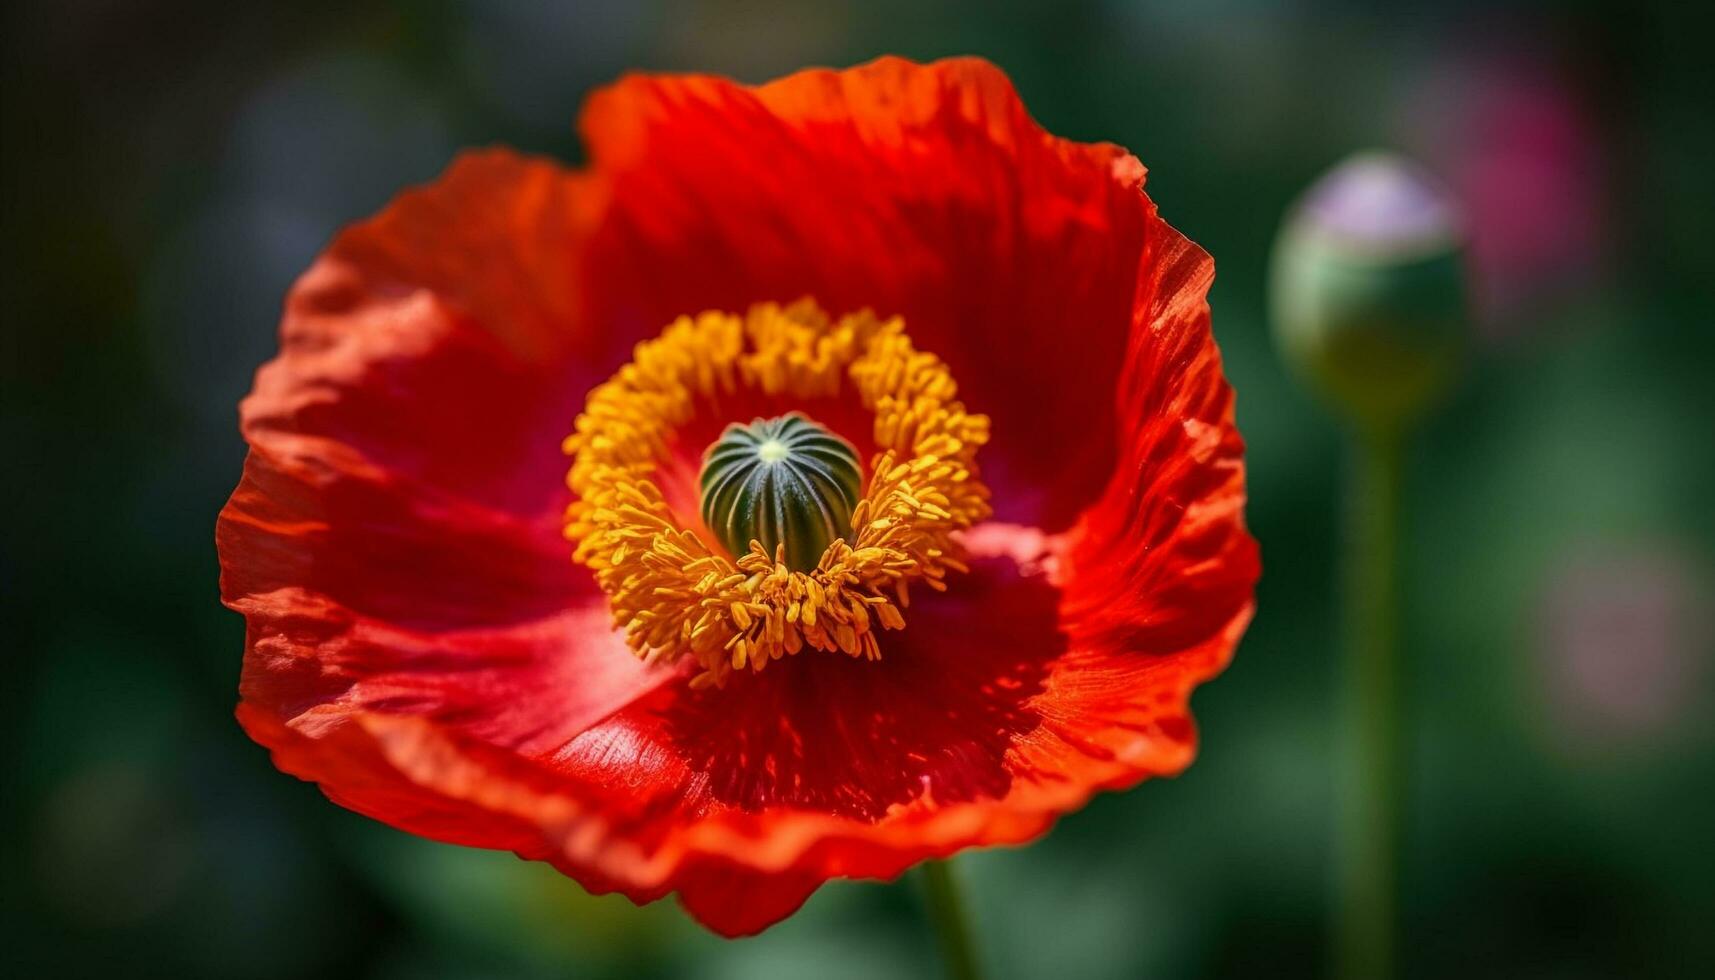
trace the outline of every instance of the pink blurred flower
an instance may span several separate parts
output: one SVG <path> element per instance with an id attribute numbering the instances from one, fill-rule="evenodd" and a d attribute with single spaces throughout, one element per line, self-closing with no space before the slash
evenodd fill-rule
<path id="1" fill-rule="evenodd" d="M 1472 260 L 1476 271 L 1475 296 L 1480 330 L 1491 339 L 1500 340 L 1524 330 L 1524 315 L 1599 274 L 1604 264 L 1605 215 L 1603 141 L 1585 99 L 1562 75 L 1530 53 L 1508 46 L 1488 46 L 1441 64 L 1412 94 L 1406 116 L 1408 144 L 1446 178 L 1470 215 Z"/>
<path id="2" fill-rule="evenodd" d="M 1563 565 L 1549 578 L 1539 615 L 1539 663 L 1550 723 L 1572 742 L 1608 744 L 1616 739 L 1658 741 L 1670 736 L 1695 713 L 1694 699 L 1707 664 L 1710 619 L 1698 600 L 1700 581 L 1693 564 L 1676 552 L 1637 546 L 1592 550 Z"/>

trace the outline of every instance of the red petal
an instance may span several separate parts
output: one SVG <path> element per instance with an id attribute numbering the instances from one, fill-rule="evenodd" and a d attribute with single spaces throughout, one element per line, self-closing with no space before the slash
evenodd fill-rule
<path id="1" fill-rule="evenodd" d="M 1131 339 L 1119 388 L 1121 457 L 1104 496 L 1081 518 L 1069 564 L 1066 619 L 1078 640 L 1144 654 L 1171 654 L 1219 635 L 1239 609 L 1248 612 L 1260 565 L 1257 547 L 1244 525 L 1245 488 L 1242 441 L 1233 422 L 1233 401 L 1210 330 L 1206 290 L 1214 275 L 1209 256 L 1152 215 L 1152 250 L 1138 283 L 1137 327 Z"/>
<path id="2" fill-rule="evenodd" d="M 656 325 L 688 310 L 744 308 L 758 300 L 812 296 L 834 313 L 863 308 L 905 316 L 916 344 L 947 359 L 971 409 L 992 415 L 996 437 L 982 459 L 1001 519 L 1063 528 L 1098 491 L 1114 460 L 1113 394 L 1131 321 L 1133 291 L 1151 205 L 1140 193 L 1144 168 L 1117 146 L 1072 143 L 1048 135 L 1029 117 L 1005 75 L 988 63 L 966 58 L 923 67 L 891 58 L 845 72 L 807 71 L 754 90 L 709 77 L 634 76 L 592 97 L 581 122 L 597 169 L 613 179 L 613 207 L 589 255 L 594 279 L 610 286 L 599 299 L 604 319 L 627 326 Z"/>
<path id="3" fill-rule="evenodd" d="M 223 598 L 249 623 L 239 716 L 253 737 L 274 749 L 281 768 L 320 782 L 331 796 L 363 812 L 441 839 L 541 851 L 542 814 L 494 806 L 495 793 L 478 779 L 517 780 L 544 799 L 567 788 L 544 783 L 529 761 L 665 678 L 645 670 L 611 632 L 604 599 L 587 573 L 572 563 L 559 529 L 567 500 L 559 442 L 598 371 L 575 358 L 617 339 L 579 328 L 568 315 L 586 192 L 558 167 L 498 152 L 464 158 L 434 187 L 405 194 L 380 217 L 346 231 L 295 287 L 287 301 L 280 356 L 264 368 L 242 410 L 243 430 L 252 447 L 242 481 L 218 522 Z M 484 759 L 438 776 L 433 762 L 457 753 Z M 442 748 L 415 758 L 399 746 L 432 744 Z"/>
<path id="4" fill-rule="evenodd" d="M 607 800 L 610 833 L 636 846 L 611 872 L 645 893 L 676 882 L 684 905 L 708 926 L 730 936 L 756 931 L 773 922 L 769 907 L 796 908 L 814 883 L 835 876 L 891 878 L 921 859 L 949 854 L 968 845 L 1028 841 L 1094 792 L 1181 770 L 1195 753 L 1187 702 L 1192 687 L 1221 670 L 1248 616 L 1248 607 L 1233 608 L 1221 629 L 1173 655 L 1143 655 L 1110 647 L 1071 647 L 1061 630 L 1060 593 L 1039 569 L 1053 542 L 1030 530 L 990 525 L 974 535 L 979 561 L 948 595 L 912 605 L 908 629 L 887 636 L 882 664 L 807 652 L 717 692 L 691 692 L 682 683 L 658 690 L 584 733 L 565 748 L 557 762 L 574 781 L 593 786 L 628 785 L 626 797 Z M 725 869 L 694 890 L 684 883 L 709 868 Z M 766 894 L 767 903 L 738 902 L 739 892 Z"/>

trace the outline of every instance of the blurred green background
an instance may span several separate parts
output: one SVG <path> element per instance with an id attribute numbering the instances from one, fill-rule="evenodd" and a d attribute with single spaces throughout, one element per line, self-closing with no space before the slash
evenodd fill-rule
<path id="1" fill-rule="evenodd" d="M 914 887 L 835 882 L 763 938 L 725 944 L 691 926 L 675 907 L 590 898 L 543 866 L 413 839 L 341 810 L 273 768 L 232 722 L 243 625 L 218 605 L 212 525 L 241 468 L 234 405 L 271 352 L 282 293 L 336 229 L 440 171 L 460 146 L 496 143 L 578 160 L 571 122 L 585 91 L 629 68 L 713 71 L 756 82 L 808 65 L 975 53 L 1000 63 L 1050 131 L 1125 144 L 1144 160 L 1162 213 L 1216 256 L 1215 321 L 1251 450 L 1251 522 L 1265 549 L 1258 617 L 1230 673 L 1196 695 L 1203 754 L 1186 776 L 1099 800 L 1032 847 L 962 858 L 988 961 L 998 977 L 1315 977 L 1326 965 L 1340 432 L 1288 378 L 1270 347 L 1263 298 L 1267 251 L 1281 212 L 1308 181 L 1354 148 L 1408 150 L 1445 177 L 1472 211 L 1479 302 L 1471 362 L 1456 393 L 1421 435 L 1409 465 L 1406 642 L 1414 701 L 1404 939 L 1410 977 L 1715 977 L 1715 298 L 1709 17 L 1696 4 L 1442 2 L 1413 13 L 1329 0 L 805 5 L 704 0 L 375 3 L 35 0 L 7 5 L 3 19 L 4 480 L 4 955 L 13 976 L 406 977 L 603 976 L 800 977 L 934 976 L 938 968 Z"/>

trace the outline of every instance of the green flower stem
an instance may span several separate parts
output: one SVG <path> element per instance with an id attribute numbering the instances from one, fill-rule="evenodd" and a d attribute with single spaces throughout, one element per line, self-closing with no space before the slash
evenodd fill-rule
<path id="1" fill-rule="evenodd" d="M 949 861 L 927 861 L 921 867 L 930 918 L 936 934 L 949 980 L 980 980 L 981 976 L 967 916 L 957 882 L 952 873 Z"/>
<path id="2" fill-rule="evenodd" d="M 1343 688 L 1344 729 L 1342 735 L 1345 762 L 1337 849 L 1339 881 L 1337 952 L 1338 975 L 1345 980 L 1386 980 L 1395 974 L 1398 879 L 1404 780 L 1402 757 L 1402 702 L 1398 640 L 1399 598 L 1398 567 L 1402 437 L 1395 431 L 1371 431 L 1358 435 L 1349 497 L 1345 590 L 1347 646 Z"/>

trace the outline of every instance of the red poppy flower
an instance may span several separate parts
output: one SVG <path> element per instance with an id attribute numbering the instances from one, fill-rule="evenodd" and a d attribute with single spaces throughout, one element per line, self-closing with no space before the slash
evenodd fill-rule
<path id="1" fill-rule="evenodd" d="M 888 59 L 845 72 L 807 71 L 754 89 L 710 77 L 630 77 L 592 97 L 581 123 L 592 161 L 583 171 L 497 149 L 462 156 L 441 179 L 341 233 L 288 296 L 279 357 L 262 369 L 241 414 L 251 453 L 218 528 L 223 597 L 249 624 L 238 719 L 284 771 L 316 782 L 333 801 L 415 834 L 549 861 L 589 889 L 648 902 L 675 890 L 692 915 L 723 935 L 753 933 L 788 915 L 830 876 L 892 878 L 914 863 L 974 845 L 1026 842 L 1095 793 L 1182 770 L 1195 752 L 1189 693 L 1224 667 L 1250 615 L 1259 559 L 1243 524 L 1243 454 L 1205 303 L 1211 259 L 1161 220 L 1142 190 L 1144 167 L 1118 147 L 1057 140 L 1031 121 L 1003 73 L 978 60 L 919 65 Z M 755 418 L 821 440 L 827 470 L 750 486 L 760 524 L 702 518 L 697 480 L 707 447 L 724 438 L 749 438 L 760 465 L 803 448 L 774 429 L 722 434 Z"/>

